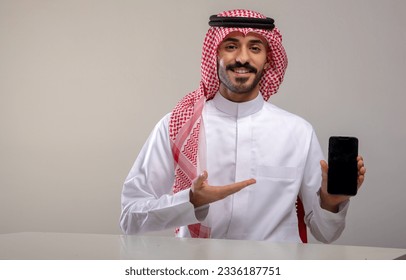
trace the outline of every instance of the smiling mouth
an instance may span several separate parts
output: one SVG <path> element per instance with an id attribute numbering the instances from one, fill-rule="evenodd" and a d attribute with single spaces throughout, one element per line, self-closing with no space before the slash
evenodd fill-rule
<path id="1" fill-rule="evenodd" d="M 238 68 L 236 69 L 229 69 L 233 72 L 239 74 L 255 73 L 254 72 L 254 71 L 249 69 L 243 68 Z"/>
<path id="2" fill-rule="evenodd" d="M 234 73 L 240 75 L 251 74 L 251 73 L 255 74 L 258 72 L 256 68 L 252 66 L 248 63 L 243 64 L 238 62 L 226 66 L 226 70 L 232 71 Z"/>
<path id="3" fill-rule="evenodd" d="M 236 73 L 241 74 L 245 74 L 251 72 L 249 70 L 243 69 L 234 69 L 233 71 Z"/>

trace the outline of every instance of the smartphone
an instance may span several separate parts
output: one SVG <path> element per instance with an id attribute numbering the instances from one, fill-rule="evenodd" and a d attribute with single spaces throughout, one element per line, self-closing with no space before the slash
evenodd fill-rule
<path id="1" fill-rule="evenodd" d="M 329 138 L 328 163 L 329 166 L 328 171 L 328 176 L 327 189 L 328 193 L 333 194 L 355 196 L 357 192 L 358 169 L 357 165 L 358 147 L 358 140 L 356 137 L 340 136 L 333 136 Z"/>

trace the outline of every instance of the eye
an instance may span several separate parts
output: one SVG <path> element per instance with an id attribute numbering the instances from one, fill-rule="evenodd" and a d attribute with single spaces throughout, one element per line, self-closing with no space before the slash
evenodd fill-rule
<path id="1" fill-rule="evenodd" d="M 258 53 L 263 49 L 261 47 L 257 46 L 251 46 L 250 48 L 254 53 Z"/>
<path id="2" fill-rule="evenodd" d="M 223 48 L 225 48 L 225 50 L 232 51 L 238 48 L 237 47 L 237 46 L 233 44 L 229 44 L 231 45 L 227 45 Z"/>

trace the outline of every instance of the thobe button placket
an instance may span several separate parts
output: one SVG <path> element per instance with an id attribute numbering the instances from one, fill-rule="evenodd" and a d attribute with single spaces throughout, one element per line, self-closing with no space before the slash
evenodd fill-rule
<path id="1" fill-rule="evenodd" d="M 251 164 L 252 136 L 251 116 L 236 119 L 236 142 L 237 152 L 236 150 L 235 182 L 237 182 L 248 179 L 252 177 L 251 170 Z M 232 238 L 243 238 L 243 237 L 248 229 L 243 226 L 244 221 L 247 217 L 247 214 L 249 210 L 249 192 L 247 188 L 233 195 L 232 201 L 233 205 L 233 210 L 229 228 L 229 232 L 233 232 L 233 236 L 229 236 Z"/>

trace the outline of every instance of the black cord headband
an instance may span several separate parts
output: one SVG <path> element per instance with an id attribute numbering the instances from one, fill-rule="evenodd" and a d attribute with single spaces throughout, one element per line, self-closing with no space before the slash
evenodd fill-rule
<path id="1" fill-rule="evenodd" d="M 237 17 L 220 17 L 216 15 L 212 15 L 210 18 L 209 25 L 213 27 L 228 27 L 245 28 L 249 28 L 264 29 L 271 30 L 275 27 L 274 23 L 274 19 L 268 17 L 266 18 L 259 18 Z"/>

